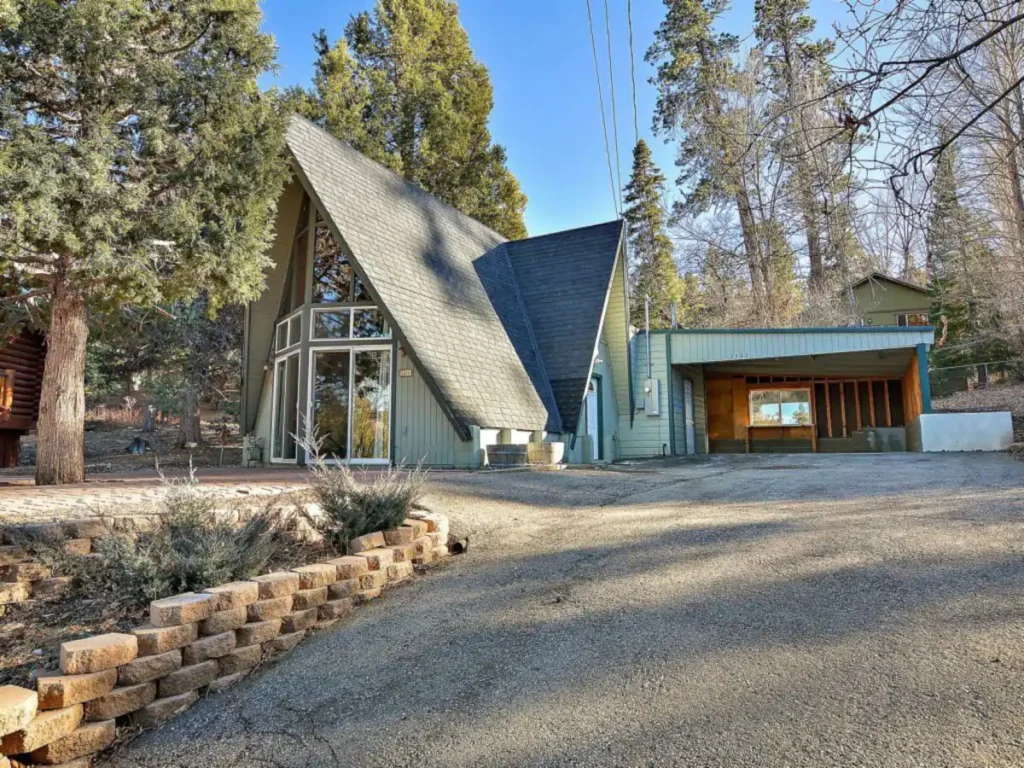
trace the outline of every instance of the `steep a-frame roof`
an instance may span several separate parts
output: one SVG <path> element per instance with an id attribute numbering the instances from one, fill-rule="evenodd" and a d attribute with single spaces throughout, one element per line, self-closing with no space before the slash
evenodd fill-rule
<path id="1" fill-rule="evenodd" d="M 575 433 L 590 376 L 624 229 L 622 220 L 508 243 L 506 247 L 526 310 L 566 432 Z"/>
<path id="2" fill-rule="evenodd" d="M 419 368 L 454 423 L 466 437 L 469 425 L 537 430 L 561 431 L 561 419 L 518 291 L 514 273 L 501 236 L 421 190 L 304 119 L 294 117 L 287 131 L 287 143 L 299 176 L 366 281 L 371 293 L 381 304 L 404 348 Z"/>

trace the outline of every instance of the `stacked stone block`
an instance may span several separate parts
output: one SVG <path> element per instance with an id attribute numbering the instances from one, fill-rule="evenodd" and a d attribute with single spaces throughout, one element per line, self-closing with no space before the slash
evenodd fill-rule
<path id="1" fill-rule="evenodd" d="M 438 514 L 408 520 L 392 531 L 370 534 L 352 542 L 348 556 L 151 602 L 148 623 L 125 634 L 106 634 L 63 643 L 60 652 L 60 670 L 38 675 L 35 692 L 14 686 L 0 687 L 0 768 L 7 768 L 9 755 L 22 764 L 87 766 L 92 755 L 113 744 L 118 723 L 152 728 L 193 705 L 203 693 L 216 693 L 238 683 L 269 655 L 290 651 L 304 639 L 312 627 L 327 627 L 350 613 L 356 603 L 377 597 L 385 587 L 409 579 L 414 565 L 430 562 L 439 548 L 437 540 L 447 537 L 447 520 Z M 40 575 L 23 561 L 5 564 L 19 567 L 3 573 Z M 85 540 L 98 532 L 81 521 L 73 531 Z M 0 557 L 18 557 L 7 546 Z"/>
<path id="2" fill-rule="evenodd" d="M 62 541 L 66 553 L 85 557 L 91 555 L 95 550 L 97 541 L 113 534 L 137 535 L 155 529 L 159 522 L 159 514 L 144 514 L 125 516 L 106 515 L 58 522 L 11 525 L 0 531 L 0 616 L 4 611 L 4 606 L 34 599 L 43 599 L 63 596 L 71 586 L 71 579 L 67 577 L 53 577 L 49 569 L 34 561 L 28 548 L 20 543 L 29 538 L 38 538 L 45 541 Z M 318 535 L 309 520 L 323 514 L 317 504 L 303 504 L 304 514 L 296 515 L 291 506 L 274 510 L 280 515 L 284 528 L 283 533 L 295 541 L 315 541 Z M 262 511 L 262 507 L 218 509 L 214 513 L 219 520 L 241 526 L 254 514 Z"/>

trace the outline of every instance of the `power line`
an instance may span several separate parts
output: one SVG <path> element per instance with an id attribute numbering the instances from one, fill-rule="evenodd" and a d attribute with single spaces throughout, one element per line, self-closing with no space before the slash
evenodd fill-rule
<path id="1" fill-rule="evenodd" d="M 632 96 L 634 119 L 634 146 L 639 143 L 638 111 L 637 100 L 636 77 L 633 28 L 632 15 L 632 0 L 627 0 L 627 8 L 629 39 L 629 46 L 632 88 Z"/>
<path id="2" fill-rule="evenodd" d="M 613 60 L 608 0 L 604 0 L 604 6 L 606 25 L 607 48 L 610 84 L 611 106 L 614 141 L 616 171 L 618 182 L 618 192 L 619 208 L 622 209 L 622 184 L 621 163 L 619 151 L 619 140 L 618 136 L 616 102 L 614 80 Z"/>
<path id="3" fill-rule="evenodd" d="M 609 141 L 600 72 L 600 68 L 593 23 L 591 4 L 590 0 L 586 0 L 588 20 L 598 90 L 599 102 L 609 176 L 613 197 L 613 206 L 617 216 L 620 214 L 619 204 L 621 196 L 616 192 L 615 177 L 612 167 L 611 151 Z"/>

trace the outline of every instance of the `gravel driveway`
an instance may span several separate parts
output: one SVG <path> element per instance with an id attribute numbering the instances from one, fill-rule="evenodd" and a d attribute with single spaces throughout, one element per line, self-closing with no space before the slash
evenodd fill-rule
<path id="1" fill-rule="evenodd" d="M 1002 455 L 893 456 L 721 457 L 711 461 L 639 464 L 613 471 L 434 475 L 430 502 L 471 536 L 471 552 L 356 613 L 348 623 L 314 636 L 289 656 L 133 743 L 114 759 L 114 766 L 196 767 L 291 766 L 1021 766 L 1024 760 L 1024 466 Z"/>

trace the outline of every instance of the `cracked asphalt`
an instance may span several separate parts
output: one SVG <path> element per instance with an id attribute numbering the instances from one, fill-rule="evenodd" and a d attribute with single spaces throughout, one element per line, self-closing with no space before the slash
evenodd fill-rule
<path id="1" fill-rule="evenodd" d="M 1003 455 L 911 455 L 742 457 L 638 464 L 617 470 L 546 473 L 436 474 L 431 481 L 430 506 L 451 515 L 456 530 L 471 537 L 471 551 L 358 611 L 343 624 L 314 635 L 289 655 L 120 750 L 111 765 L 171 768 L 350 766 L 1009 766 L 1024 765 L 1024 467 Z"/>

